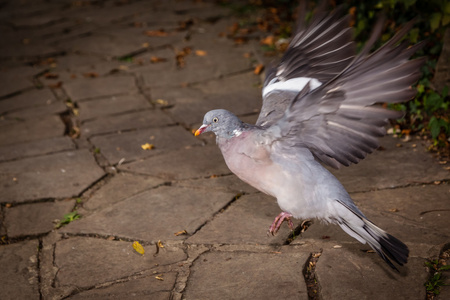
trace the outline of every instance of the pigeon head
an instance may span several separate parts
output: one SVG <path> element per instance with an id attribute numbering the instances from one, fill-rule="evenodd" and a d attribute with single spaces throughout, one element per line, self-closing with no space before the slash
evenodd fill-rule
<path id="1" fill-rule="evenodd" d="M 237 116 L 230 112 L 226 110 L 222 109 L 215 109 L 217 110 L 212 110 L 206 113 L 203 120 L 203 125 L 195 132 L 195 136 L 197 136 L 204 132 L 208 132 L 211 131 L 215 133 L 217 137 L 227 138 L 231 138 L 235 136 L 240 134 L 242 130 L 243 123 Z"/>

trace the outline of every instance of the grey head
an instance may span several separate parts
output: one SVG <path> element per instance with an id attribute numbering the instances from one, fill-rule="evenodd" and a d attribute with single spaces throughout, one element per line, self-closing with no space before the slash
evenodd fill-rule
<path id="1" fill-rule="evenodd" d="M 203 125 L 195 132 L 195 136 L 197 136 L 204 132 L 208 132 L 211 131 L 215 133 L 217 137 L 224 138 L 228 139 L 240 134 L 243 128 L 243 123 L 237 116 L 230 112 L 224 109 L 215 109 L 217 110 L 212 110 L 206 113 L 203 120 Z"/>

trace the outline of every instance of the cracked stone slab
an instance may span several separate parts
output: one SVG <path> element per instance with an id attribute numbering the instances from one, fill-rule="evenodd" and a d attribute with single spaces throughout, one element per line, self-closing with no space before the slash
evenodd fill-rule
<path id="1" fill-rule="evenodd" d="M 5 209 L 5 225 L 7 232 L 9 238 L 14 238 L 22 236 L 43 234 L 54 229 L 55 225 L 55 220 L 62 219 L 65 214 L 70 213 L 75 204 L 75 200 L 66 200 L 62 201 L 26 204 Z"/>
<path id="2" fill-rule="evenodd" d="M 32 108 L 16 111 L 8 114 L 8 118 L 23 119 L 36 119 L 44 117 L 48 115 L 59 115 L 65 112 L 68 112 L 68 107 L 62 102 L 55 102 L 44 106 L 39 106 Z"/>
<path id="3" fill-rule="evenodd" d="M 131 92 L 135 92 L 137 89 L 134 78 L 130 76 L 109 76 L 111 77 L 87 78 L 82 78 L 63 84 L 63 87 L 69 97 L 73 101 L 78 101 L 86 99 L 112 96 L 122 94 L 127 94 Z"/>
<path id="4" fill-rule="evenodd" d="M 411 241 L 432 243 L 430 236 L 435 238 L 434 244 L 445 242 L 445 238 L 450 239 L 450 233 L 448 229 L 450 226 L 450 204 L 448 200 L 450 197 L 450 187 L 446 182 L 438 185 L 426 185 L 376 191 L 365 193 L 357 193 L 352 195 L 359 205 L 364 210 L 377 212 L 381 215 L 378 222 L 385 222 L 394 221 L 398 224 L 400 228 L 405 227 L 412 226 L 416 227 L 416 234 L 410 233 Z M 418 233 L 421 231 L 417 228 L 423 228 L 423 233 L 421 237 Z M 399 234 L 404 230 L 409 231 L 407 227 L 399 230 Z"/>
<path id="5" fill-rule="evenodd" d="M 186 299 L 304 299 L 308 299 L 307 290 L 302 273 L 302 269 L 310 253 L 262 253 L 240 252 L 208 252 L 201 255 L 193 264 L 184 295 Z"/>
<path id="6" fill-rule="evenodd" d="M 223 212 L 214 217 L 214 219 L 209 222 L 198 231 L 194 236 L 190 237 L 187 241 L 196 244 L 274 244 L 283 245 L 290 232 L 288 226 L 282 226 L 276 236 L 272 236 L 267 234 L 269 227 L 275 218 L 281 211 L 276 202 L 275 198 L 260 193 L 249 195 L 244 195 L 233 203 Z"/>
<path id="7" fill-rule="evenodd" d="M 153 177 L 135 176 L 137 175 L 122 173 L 118 173 L 97 190 L 90 193 L 90 196 L 87 202 L 83 204 L 83 208 L 90 210 L 95 210 L 101 208 L 103 208 L 135 195 L 141 192 L 155 187 L 164 183 L 163 180 Z"/>
<path id="8" fill-rule="evenodd" d="M 0 263 L 2 271 L 0 273 L 0 282 L 2 282 L 2 287 L 0 290 L 0 299 L 39 299 L 38 262 L 38 250 L 39 244 L 38 240 L 30 240 L 8 245 L 4 245 L 0 246 Z"/>
<path id="9" fill-rule="evenodd" d="M 117 164 L 119 161 L 126 162 L 153 156 L 182 148 L 190 147 L 195 145 L 200 146 L 202 141 L 197 139 L 189 132 L 179 126 L 173 126 L 169 127 L 145 129 L 137 131 L 94 137 L 90 140 L 101 152 L 109 162 L 111 164 Z M 140 146 L 147 143 L 154 145 L 154 149 L 148 150 L 141 149 L 143 148 Z"/>
<path id="10" fill-rule="evenodd" d="M 322 299 L 425 299 L 425 289 L 423 285 L 426 281 L 429 275 L 424 266 L 425 259 L 414 257 L 410 258 L 408 264 L 398 273 L 385 264 L 381 264 L 376 260 L 365 259 L 361 251 L 352 247 L 353 251 L 347 251 L 344 247 L 339 249 L 324 249 L 322 254 L 317 262 L 315 271 L 320 287 L 320 295 Z"/>
<path id="11" fill-rule="evenodd" d="M 87 149 L 78 150 L 22 159 L 17 161 L 5 162 L 0 164 L 0 176 L 2 187 L 2 195 L 1 202 L 20 202 L 31 200 L 46 198 L 63 198 L 76 196 L 104 175 L 104 171 L 96 163 L 91 153 Z"/>
<path id="12" fill-rule="evenodd" d="M 65 136 L 61 137 L 56 137 L 48 139 L 42 139 L 18 144 L 14 144 L 10 145 L 0 146 L 0 161 L 12 160 L 14 159 L 47 154 L 68 150 L 75 150 L 75 145 L 69 137 Z"/>
<path id="13" fill-rule="evenodd" d="M 48 116 L 43 116 L 39 118 L 26 120 L 6 120 L 6 124 L 2 124 L 0 120 L 0 145 L 8 145 L 18 143 L 40 140 L 49 138 L 60 137 L 64 136 L 65 127 L 59 116 L 50 115 Z"/>
<path id="14" fill-rule="evenodd" d="M 164 279 L 162 281 L 155 278 L 156 276 L 134 279 L 124 282 L 119 282 L 107 287 L 94 289 L 82 292 L 69 298 L 72 300 L 94 299 L 99 300 L 122 299 L 136 299 L 137 296 L 145 299 L 149 297 L 153 300 L 165 300 L 170 299 L 171 292 L 176 280 L 177 273 L 171 272 L 164 273 L 159 271 L 156 275 Z"/>
<path id="15" fill-rule="evenodd" d="M 13 111 L 21 109 L 30 108 L 35 108 L 38 106 L 45 106 L 57 102 L 57 100 L 52 92 L 48 89 L 44 89 L 38 90 L 35 89 L 28 92 L 25 92 L 15 96 L 0 101 L 0 113 L 2 114 Z"/>
<path id="16" fill-rule="evenodd" d="M 424 183 L 448 179 L 450 178 L 450 173 L 445 169 L 443 165 L 439 165 L 436 159 L 430 154 L 426 154 L 426 147 L 422 144 L 420 140 L 403 143 L 397 139 L 388 136 L 380 139 L 381 144 L 384 149 L 383 151 L 376 151 L 372 154 L 368 155 L 364 160 L 357 165 L 332 171 L 346 188 L 348 192 L 358 192 L 380 189 L 393 188 L 422 182 Z M 404 146 L 396 147 L 400 142 Z"/>
<path id="17" fill-rule="evenodd" d="M 216 175 L 229 174 L 230 172 L 226 165 L 218 148 L 209 146 L 207 147 L 194 147 L 170 152 L 134 162 L 128 164 L 124 164 L 118 167 L 120 170 L 155 176 L 169 180 L 178 180 L 191 178 L 208 177 Z"/>
<path id="18" fill-rule="evenodd" d="M 235 194 L 228 192 L 217 192 L 211 193 L 204 190 L 165 186 L 143 192 L 106 208 L 61 228 L 62 232 L 77 234 L 99 234 L 107 236 L 111 235 L 146 241 L 153 241 L 175 239 L 173 240 L 186 239 L 183 235 L 175 236 L 174 233 L 185 230 L 191 235 L 218 211 L 234 198 Z"/>
<path id="19" fill-rule="evenodd" d="M 151 127 L 160 127 L 172 124 L 174 123 L 166 114 L 159 110 L 141 110 L 141 111 L 112 116 L 108 116 L 83 123 L 81 127 L 81 131 L 83 135 L 88 136 L 105 133 L 110 133 L 128 130 L 132 130 Z"/>
<path id="20" fill-rule="evenodd" d="M 72 286 L 83 288 L 93 287 L 100 284 L 110 282 L 129 277 L 139 272 L 155 268 L 157 265 L 162 266 L 178 262 L 186 259 L 186 255 L 182 249 L 167 246 L 160 250 L 159 255 L 153 256 L 150 252 L 143 255 L 138 254 L 132 247 L 132 242 L 117 241 L 86 237 L 75 237 L 57 242 L 55 250 L 55 265 L 59 270 L 56 277 L 55 283 L 55 287 Z M 149 252 L 154 250 L 154 246 L 150 247 L 146 246 Z M 156 281 L 157 279 L 151 278 Z M 170 282 L 170 276 L 168 278 Z"/>
<path id="21" fill-rule="evenodd" d="M 103 116 L 110 115 L 127 112 L 134 111 L 151 108 L 151 106 L 147 100 L 141 95 L 137 94 L 138 95 L 131 95 L 113 96 L 101 99 L 80 102 L 78 103 L 79 113 L 79 118 L 83 121 L 89 119 L 97 118 Z"/>

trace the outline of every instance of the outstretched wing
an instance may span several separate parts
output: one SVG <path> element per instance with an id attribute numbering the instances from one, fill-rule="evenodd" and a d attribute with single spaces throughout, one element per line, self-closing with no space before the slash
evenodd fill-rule
<path id="1" fill-rule="evenodd" d="M 315 88 L 335 77 L 347 67 L 354 57 L 357 49 L 352 39 L 352 30 L 349 26 L 349 16 L 342 18 L 342 8 L 332 13 L 325 12 L 323 7 L 315 15 L 309 24 L 305 24 L 305 6 L 300 10 L 299 21 L 296 32 L 288 48 L 277 67 L 268 70 L 263 89 L 263 105 L 256 125 L 269 126 L 281 118 L 289 104 L 309 81 Z M 307 2 L 303 1 L 303 6 Z"/>
<path id="2" fill-rule="evenodd" d="M 344 71 L 334 79 L 314 90 L 310 90 L 309 85 L 293 100 L 281 119 L 266 130 L 266 136 L 281 143 L 286 146 L 287 151 L 295 151 L 295 147 L 307 147 L 317 159 L 334 168 L 339 168 L 341 164 L 347 166 L 352 163 L 356 163 L 379 146 L 378 137 L 383 136 L 388 119 L 401 117 L 401 113 L 385 109 L 375 103 L 395 103 L 402 102 L 412 99 L 417 92 L 410 86 L 419 79 L 420 73 L 420 67 L 425 59 L 408 60 L 423 45 L 421 43 L 408 48 L 407 42 L 398 43 L 401 39 L 412 27 L 412 21 L 403 28 L 390 40 L 375 52 L 369 55 L 369 50 L 381 32 L 381 22 L 379 22 L 370 40 L 366 45 L 364 49 Z"/>

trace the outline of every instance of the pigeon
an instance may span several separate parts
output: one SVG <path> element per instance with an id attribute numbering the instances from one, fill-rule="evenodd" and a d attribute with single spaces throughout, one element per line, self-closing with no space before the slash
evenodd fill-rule
<path id="1" fill-rule="evenodd" d="M 371 53 L 371 48 L 379 38 L 383 25 L 382 17 L 376 24 L 368 40 L 361 51 L 357 53 L 349 21 L 350 16 L 342 16 L 343 9 L 336 9 L 333 13 L 320 9 L 309 22 L 303 22 L 306 15 L 304 8 L 299 14 L 299 21 L 295 33 L 278 65 L 268 70 L 262 91 L 263 104 L 256 125 L 244 123 L 235 114 L 223 109 L 211 110 L 205 114 L 201 127 L 195 132 L 195 137 L 207 131 L 215 133 L 217 144 L 229 169 L 242 180 L 266 194 L 275 197 L 282 211 L 275 219 L 268 231 L 274 236 L 284 221 L 294 230 L 292 218 L 305 219 L 315 218 L 326 223 L 339 225 L 345 232 L 363 244 L 368 244 L 392 269 L 399 271 L 393 262 L 401 266 L 407 262 L 409 250 L 406 245 L 371 222 L 358 208 L 338 179 L 327 170 L 325 166 L 337 168 L 357 163 L 379 147 L 378 138 L 385 135 L 385 126 L 388 120 L 401 117 L 402 113 L 384 108 L 380 103 L 396 103 L 408 101 L 414 97 L 416 92 L 411 86 L 419 79 L 424 58 L 410 59 L 413 54 L 422 47 L 423 42 L 410 46 L 402 39 L 413 26 L 413 22 L 407 23 L 388 41 L 377 50 Z"/>

